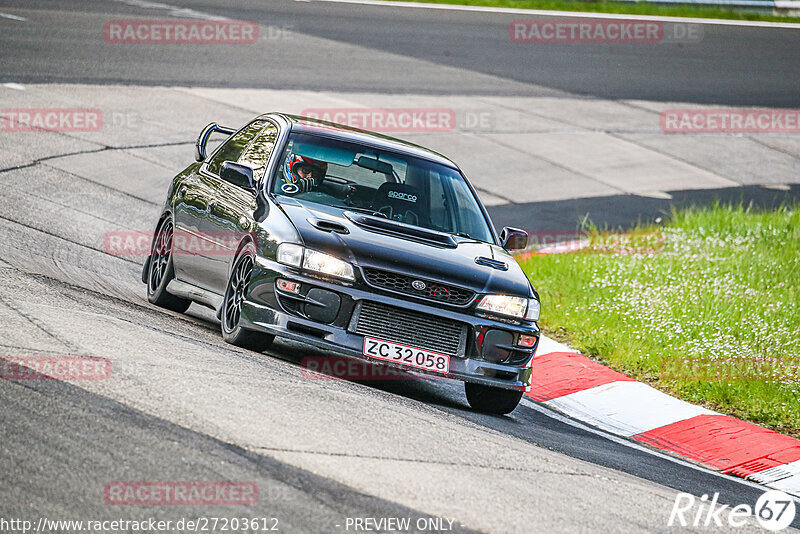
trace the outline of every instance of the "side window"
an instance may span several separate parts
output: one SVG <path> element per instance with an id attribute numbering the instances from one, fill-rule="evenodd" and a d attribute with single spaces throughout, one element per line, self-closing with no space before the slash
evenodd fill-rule
<path id="1" fill-rule="evenodd" d="M 490 241 L 488 229 L 485 225 L 485 219 L 466 183 L 460 180 L 451 180 L 457 206 L 456 213 L 460 223 L 459 227 L 476 239 Z"/>
<path id="2" fill-rule="evenodd" d="M 208 171 L 214 174 L 218 175 L 221 167 L 224 161 L 237 161 L 244 150 L 260 130 L 264 127 L 267 122 L 266 120 L 255 120 L 239 132 L 230 137 L 222 146 L 209 162 L 208 167 Z"/>
<path id="3" fill-rule="evenodd" d="M 259 133 L 244 151 L 238 161 L 238 163 L 250 166 L 254 169 L 253 175 L 256 180 L 260 179 L 264 174 L 270 155 L 272 152 L 278 136 L 278 128 L 271 123 Z"/>

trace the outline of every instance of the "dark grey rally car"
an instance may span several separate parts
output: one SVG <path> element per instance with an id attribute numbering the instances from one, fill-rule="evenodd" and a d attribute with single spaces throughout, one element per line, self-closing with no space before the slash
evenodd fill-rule
<path id="1" fill-rule="evenodd" d="M 539 300 L 527 277 L 507 251 L 526 247 L 526 232 L 506 227 L 498 235 L 473 188 L 454 163 L 439 154 L 393 138 L 320 121 L 275 113 L 262 115 L 237 131 L 211 123 L 199 134 L 194 163 L 173 178 L 142 275 L 150 302 L 177 311 L 185 311 L 193 301 L 216 309 L 226 342 L 261 351 L 277 336 L 303 342 L 369 361 L 465 381 L 467 400 L 475 409 L 495 413 L 510 413 L 530 386 L 532 357 L 539 339 Z M 206 143 L 214 132 L 230 136 L 207 158 Z"/>

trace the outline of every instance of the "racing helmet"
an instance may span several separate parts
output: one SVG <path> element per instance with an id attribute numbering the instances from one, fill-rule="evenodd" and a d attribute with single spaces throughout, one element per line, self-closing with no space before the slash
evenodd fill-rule
<path id="1" fill-rule="evenodd" d="M 306 165 L 312 169 L 313 179 L 318 180 L 324 177 L 327 171 L 328 164 L 326 162 L 290 153 L 285 160 L 284 169 L 284 173 L 287 179 L 293 183 L 301 178 L 297 175 L 297 166 Z"/>

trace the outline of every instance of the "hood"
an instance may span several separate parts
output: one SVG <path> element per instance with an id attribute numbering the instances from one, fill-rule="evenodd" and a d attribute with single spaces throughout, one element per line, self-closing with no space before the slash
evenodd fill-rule
<path id="1" fill-rule="evenodd" d="M 376 268 L 471 289 L 479 293 L 498 293 L 522 296 L 534 296 L 526 276 L 512 256 L 499 246 L 457 237 L 449 244 L 427 242 L 406 234 L 378 230 L 358 224 L 345 215 L 346 210 L 279 196 L 279 205 L 296 227 L 305 246 L 328 253 L 349 261 L 359 268 Z M 489 265 L 476 263 L 476 258 L 486 258 L 504 263 L 508 270 L 501 270 Z M 346 228 L 347 233 L 322 229 L 332 226 Z"/>

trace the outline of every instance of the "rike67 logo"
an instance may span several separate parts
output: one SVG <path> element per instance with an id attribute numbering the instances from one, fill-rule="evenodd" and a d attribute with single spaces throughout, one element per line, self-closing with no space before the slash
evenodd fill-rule
<path id="1" fill-rule="evenodd" d="M 796 515 L 796 506 L 795 501 L 790 495 L 778 490 L 770 490 L 761 495 L 753 507 L 747 504 L 741 504 L 732 508 L 718 503 L 719 493 L 715 493 L 711 499 L 705 494 L 699 498 L 687 493 L 678 493 L 667 524 L 670 527 L 707 527 L 711 528 L 726 527 L 744 527 L 752 523 L 750 518 L 755 517 L 759 525 L 765 529 L 775 532 L 785 529 L 791 525 Z"/>

